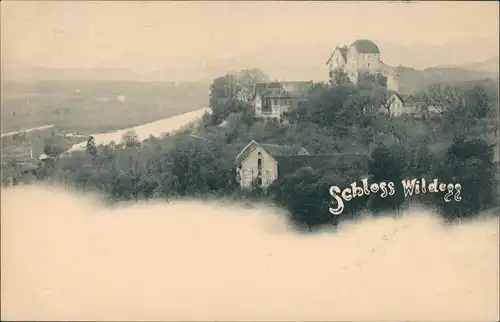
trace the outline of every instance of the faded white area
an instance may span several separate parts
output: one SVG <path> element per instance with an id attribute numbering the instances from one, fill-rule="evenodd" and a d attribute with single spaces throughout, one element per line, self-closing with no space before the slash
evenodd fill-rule
<path id="1" fill-rule="evenodd" d="M 47 188 L 17 188 L 13 190 L 2 190 L 1 205 L 2 270 L 1 279 L 2 320 L 282 320 L 445 321 L 494 321 L 499 319 L 499 249 L 498 219 L 480 220 L 451 228 L 443 226 L 429 213 L 415 211 L 399 220 L 387 218 L 342 225 L 337 235 L 326 232 L 313 236 L 302 236 L 290 231 L 277 210 L 263 206 L 250 209 L 223 203 L 181 202 L 121 207 L 114 210 L 100 206 L 94 201 Z"/>
<path id="2" fill-rule="evenodd" d="M 210 112 L 210 108 L 206 107 L 201 109 L 164 119 L 155 121 L 137 126 L 113 132 L 96 134 L 92 134 L 95 140 L 96 145 L 105 145 L 113 142 L 120 143 L 124 134 L 128 131 L 133 130 L 137 134 L 139 141 L 143 141 L 147 139 L 152 135 L 159 138 L 162 134 L 167 133 L 181 129 L 184 126 L 201 118 L 205 112 Z M 70 152 L 85 149 L 87 142 L 86 140 L 74 145 L 66 152 Z"/>

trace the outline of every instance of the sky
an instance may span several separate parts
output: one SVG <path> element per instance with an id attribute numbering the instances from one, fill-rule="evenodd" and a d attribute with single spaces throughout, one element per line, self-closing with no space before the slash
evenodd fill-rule
<path id="1" fill-rule="evenodd" d="M 268 52 L 269 57 L 291 55 L 303 56 L 302 51 L 317 53 L 322 65 L 337 44 L 350 44 L 356 39 L 367 38 L 389 46 L 444 46 L 448 43 L 462 44 L 462 48 L 472 48 L 468 53 L 460 49 L 461 54 L 454 60 L 468 62 L 484 59 L 498 52 L 498 2 L 430 2 L 426 3 L 352 2 L 201 2 L 69 1 L 1 1 L 2 61 L 14 60 L 51 68 L 91 68 L 95 67 L 128 68 L 139 72 L 165 68 L 178 68 L 220 64 L 232 59 L 242 61 L 246 64 L 261 62 Z M 432 64 L 430 60 L 425 61 L 418 57 L 393 53 L 393 62 L 413 65 Z M 293 65 L 301 65 L 300 57 L 294 57 Z M 446 64 L 446 55 L 440 59 Z"/>

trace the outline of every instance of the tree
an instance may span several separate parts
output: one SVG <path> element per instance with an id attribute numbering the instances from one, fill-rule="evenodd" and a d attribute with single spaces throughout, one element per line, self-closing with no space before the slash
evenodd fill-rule
<path id="1" fill-rule="evenodd" d="M 309 100 L 305 102 L 301 107 L 304 111 L 305 116 L 304 120 L 313 122 L 318 124 L 336 127 L 339 131 L 347 128 L 354 117 L 352 113 L 357 113 L 357 111 L 353 110 L 344 109 L 345 101 L 354 93 L 355 89 L 353 86 L 347 85 L 342 85 L 330 88 L 324 87 L 315 88 L 311 89 L 311 96 Z"/>
<path id="2" fill-rule="evenodd" d="M 258 69 L 254 68 L 255 69 L 245 69 L 241 71 L 236 74 L 236 80 L 237 84 L 236 91 L 236 95 L 238 99 L 244 102 L 249 103 L 253 97 L 254 93 L 254 88 L 257 83 L 268 82 L 270 81 L 269 77 L 262 71 Z"/>
<path id="3" fill-rule="evenodd" d="M 381 87 L 387 89 L 387 77 L 386 77 L 380 73 L 359 72 L 357 86 L 360 88 L 369 88 L 373 86 Z"/>
<path id="4" fill-rule="evenodd" d="M 445 156 L 437 172 L 436 176 L 442 179 L 443 182 L 461 185 L 461 198 L 463 199 L 458 202 L 453 201 L 449 202 L 442 201 L 443 195 L 435 195 L 439 198 L 438 203 L 446 216 L 450 218 L 457 217 L 470 217 L 491 206 L 495 199 L 494 190 L 496 174 L 497 170 L 493 162 L 493 147 L 482 139 L 468 139 L 463 135 L 455 138 L 447 151 Z"/>
<path id="5" fill-rule="evenodd" d="M 305 225 L 310 232 L 315 227 L 327 224 L 331 224 L 335 226 L 337 223 L 337 218 L 333 217 L 328 211 L 329 205 L 329 194 L 328 185 L 321 181 L 318 173 L 309 167 L 302 167 L 293 173 L 281 179 L 274 182 L 268 189 L 269 195 L 279 204 L 285 207 L 290 213 L 290 218 L 293 224 L 300 226 Z"/>
<path id="6" fill-rule="evenodd" d="M 140 141 L 139 143 L 138 137 L 135 131 L 133 130 L 129 130 L 124 133 L 122 137 L 122 141 L 121 143 L 127 148 L 131 148 L 140 146 Z"/>
<path id="7" fill-rule="evenodd" d="M 47 155 L 51 157 L 57 157 L 62 153 L 66 150 L 65 149 L 56 143 L 49 139 L 50 140 L 46 140 L 45 139 L 43 152 Z"/>
<path id="8" fill-rule="evenodd" d="M 216 78 L 210 86 L 210 107 L 212 111 L 211 117 L 212 119 L 212 124 L 217 125 L 221 123 L 235 109 L 234 105 L 238 105 L 234 101 L 249 103 L 253 97 L 255 84 L 259 82 L 266 82 L 270 80 L 263 72 L 257 69 L 246 69 L 236 73 L 232 73 Z"/>
<path id="9" fill-rule="evenodd" d="M 93 136 L 90 136 L 87 141 L 86 150 L 88 154 L 94 158 L 97 156 L 97 148 L 95 142 L 95 140 Z"/>
<path id="10" fill-rule="evenodd" d="M 376 148 L 372 153 L 368 165 L 368 170 L 370 177 L 370 182 L 378 183 L 381 182 L 393 182 L 395 186 L 395 194 L 391 196 L 389 195 L 382 199 L 379 194 L 370 194 L 370 207 L 373 211 L 378 212 L 384 210 L 398 210 L 404 201 L 404 194 L 400 183 L 403 178 L 403 170 L 401 165 L 405 163 L 404 154 L 400 147 L 396 146 L 389 148 L 383 146 Z"/>
<path id="11" fill-rule="evenodd" d="M 347 73 L 341 68 L 336 68 L 338 69 L 333 70 L 331 74 L 331 85 L 336 86 L 347 84 L 349 84 L 351 83 Z"/>

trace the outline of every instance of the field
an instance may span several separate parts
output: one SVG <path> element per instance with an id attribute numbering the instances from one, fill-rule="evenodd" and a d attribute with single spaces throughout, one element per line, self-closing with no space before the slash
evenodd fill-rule
<path id="1" fill-rule="evenodd" d="M 29 84 L 2 84 L 1 121 L 2 133 L 49 124 L 55 124 L 58 129 L 67 132 L 76 132 L 82 134 L 90 134 L 113 131 L 169 117 L 198 109 L 208 105 L 208 85 L 200 83 L 180 84 L 165 82 L 113 82 L 109 81 L 89 82 L 68 81 L 64 82 L 47 81 Z"/>
<path id="2" fill-rule="evenodd" d="M 23 163 L 28 162 L 34 162 L 44 150 L 45 145 L 57 146 L 61 150 L 66 150 L 74 144 L 85 140 L 85 138 L 77 137 L 67 137 L 59 135 L 59 130 L 56 128 L 47 128 L 49 129 L 39 130 L 27 133 L 23 133 L 1 138 L 1 148 L 2 162 L 7 163 L 15 161 Z"/>

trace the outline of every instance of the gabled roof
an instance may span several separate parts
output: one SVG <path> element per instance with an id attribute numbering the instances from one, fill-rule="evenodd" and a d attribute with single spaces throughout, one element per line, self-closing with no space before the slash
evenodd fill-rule
<path id="1" fill-rule="evenodd" d="M 262 95 L 263 92 L 268 89 L 281 89 L 282 87 L 281 83 L 277 82 L 267 82 L 263 83 L 256 83 L 254 93 L 255 91 L 255 95 Z"/>
<path id="2" fill-rule="evenodd" d="M 328 65 L 330 62 L 332 58 L 336 51 L 339 51 L 345 62 L 347 62 L 347 56 L 348 48 L 346 46 L 340 47 L 337 46 L 330 56 L 326 63 Z"/>
<path id="3" fill-rule="evenodd" d="M 394 91 L 387 91 L 388 97 L 389 100 L 392 95 L 393 95 L 397 96 L 401 101 L 402 102 L 404 107 L 408 107 L 413 106 L 421 102 L 418 99 L 411 95 L 401 95 L 398 93 Z"/>
<path id="4" fill-rule="evenodd" d="M 260 144 L 266 151 L 267 152 L 274 157 L 281 156 L 295 156 L 301 154 L 301 153 L 307 155 L 308 153 L 304 148 L 296 146 L 290 146 L 271 144 Z"/>
<path id="5" fill-rule="evenodd" d="M 404 103 L 404 99 L 403 98 L 400 94 L 395 91 L 393 91 L 389 90 L 388 92 L 387 90 L 387 99 L 389 99 L 394 95 L 403 103 Z"/>
<path id="6" fill-rule="evenodd" d="M 240 164 L 242 161 L 248 157 L 248 155 L 256 149 L 254 148 L 260 147 L 264 149 L 268 154 L 274 157 L 285 156 L 292 156 L 302 154 L 309 154 L 304 148 L 296 146 L 289 146 L 273 144 L 261 144 L 253 140 L 236 156 L 236 164 Z"/>
<path id="7" fill-rule="evenodd" d="M 351 153 L 345 154 L 335 154 L 313 155 L 279 156 L 275 157 L 278 163 L 278 170 L 279 176 L 287 175 L 292 173 L 303 167 L 307 167 L 308 166 L 314 169 L 320 168 L 330 163 L 343 164 L 347 164 L 351 165 L 356 163 L 360 163 L 364 164 L 368 161 L 369 157 L 367 154 L 361 153 Z"/>
<path id="8" fill-rule="evenodd" d="M 405 107 L 412 106 L 414 106 L 420 103 L 421 103 L 421 101 L 415 97 L 411 95 L 406 95 L 402 97 L 404 98 L 403 103 Z"/>
<path id="9" fill-rule="evenodd" d="M 303 93 L 299 92 L 294 92 L 288 91 L 281 89 L 266 89 L 261 95 L 262 98 L 298 98 L 303 97 Z"/>
<path id="10" fill-rule="evenodd" d="M 280 96 L 287 95 L 293 97 L 300 97 L 305 95 L 313 85 L 313 81 L 284 81 L 280 82 L 256 83 L 254 92 L 254 96 L 262 96 L 267 91 L 266 95 L 275 95 L 274 97 L 278 96 L 279 90 L 283 91 L 288 92 L 288 94 L 284 93 Z M 300 92 L 300 95 L 296 94 Z"/>
<path id="11" fill-rule="evenodd" d="M 378 47 L 373 41 L 365 39 L 360 39 L 352 43 L 350 47 L 355 47 L 358 52 L 358 53 L 362 53 L 379 54 L 380 52 L 379 48 Z"/>

